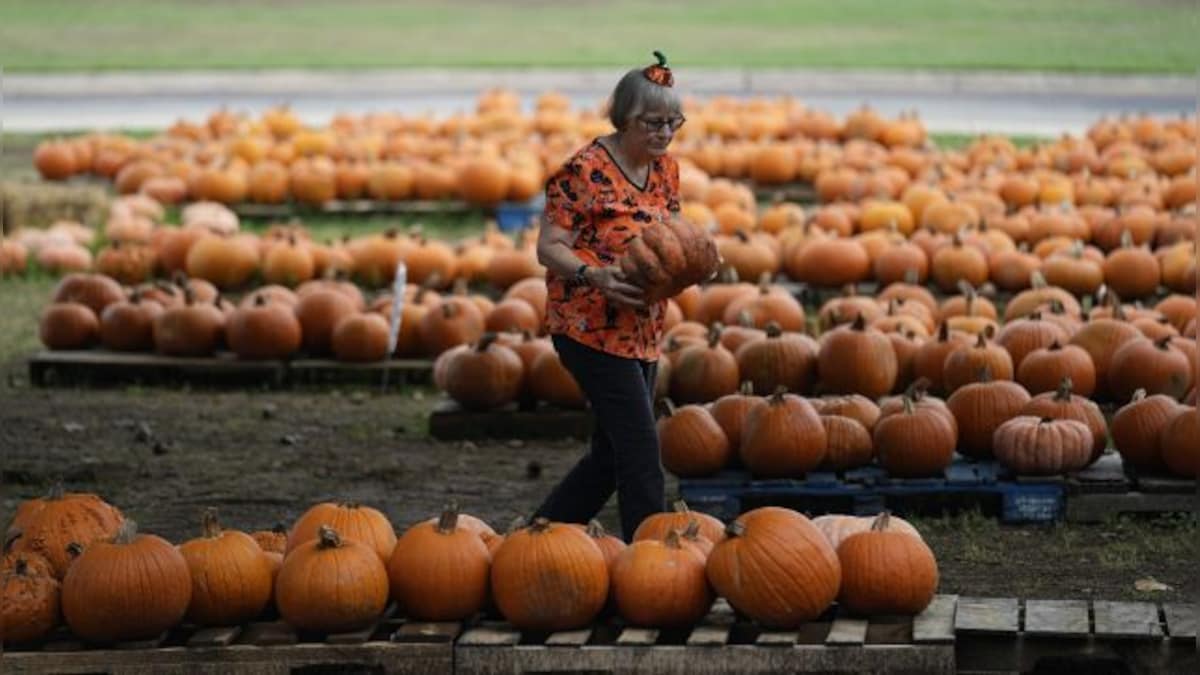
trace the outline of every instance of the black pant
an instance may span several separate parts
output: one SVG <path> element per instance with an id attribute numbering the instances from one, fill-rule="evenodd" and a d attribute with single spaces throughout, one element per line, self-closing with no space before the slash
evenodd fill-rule
<path id="1" fill-rule="evenodd" d="M 535 515 L 562 522 L 585 523 L 595 517 L 615 491 L 617 495 L 624 540 L 630 541 L 637 527 L 645 517 L 665 510 L 664 479 L 653 407 L 654 385 L 657 363 L 612 356 L 561 335 L 553 335 L 553 342 L 563 364 L 575 378 L 591 405 L 596 426 L 589 451 L 556 487 L 537 511 Z"/>

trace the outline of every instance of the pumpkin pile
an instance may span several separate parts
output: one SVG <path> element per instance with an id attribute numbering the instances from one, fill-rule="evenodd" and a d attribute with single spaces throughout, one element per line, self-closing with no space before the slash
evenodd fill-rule
<path id="1" fill-rule="evenodd" d="M 674 511 L 647 517 L 627 546 L 594 522 L 586 526 L 536 519 L 500 535 L 484 522 L 449 505 L 440 516 L 412 525 L 399 538 L 383 513 L 356 503 L 321 503 L 307 510 L 290 528 L 250 533 L 221 528 L 214 510 L 204 512 L 198 537 L 176 546 L 152 534 L 138 533 L 135 523 L 94 495 L 56 493 L 23 503 L 8 531 L 0 577 L 3 644 L 37 643 L 63 622 L 80 640 L 99 645 L 153 638 L 185 621 L 201 626 L 233 626 L 255 620 L 271 606 L 298 631 L 326 634 L 360 630 L 378 621 L 391 600 L 412 620 L 464 622 L 493 607 L 519 630 L 556 631 L 584 628 L 608 610 L 633 625 L 655 628 L 687 628 L 705 617 L 717 595 L 725 596 L 736 609 L 766 627 L 794 628 L 823 614 L 835 599 L 855 614 L 917 614 L 931 602 L 938 583 L 937 560 L 912 525 L 885 513 L 875 518 L 829 515 L 813 520 L 790 510 L 767 506 L 744 514 L 728 525 L 677 502 Z"/>

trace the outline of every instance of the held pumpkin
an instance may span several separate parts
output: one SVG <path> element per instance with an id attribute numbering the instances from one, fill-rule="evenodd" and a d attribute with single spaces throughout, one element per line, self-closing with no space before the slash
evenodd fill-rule
<path id="1" fill-rule="evenodd" d="M 890 515 L 885 512 L 878 516 L 867 531 L 850 535 L 836 549 L 842 572 L 842 581 L 838 600 L 851 612 L 862 615 L 895 614 L 915 615 L 924 610 L 932 600 L 936 592 L 939 577 L 936 559 L 928 545 L 919 537 L 889 528 Z"/>
<path id="2" fill-rule="evenodd" d="M 671 531 L 664 540 L 645 540 L 634 542 L 618 556 L 612 569 L 613 589 L 619 613 L 632 625 L 656 628 L 670 628 L 694 625 L 707 613 L 712 604 L 713 598 L 706 576 L 704 559 L 695 551 L 683 545 L 679 533 Z"/>
<path id="3" fill-rule="evenodd" d="M 425 621 L 461 621 L 473 616 L 483 608 L 488 597 L 491 556 L 482 538 L 475 530 L 460 525 L 457 507 L 451 506 L 434 522 L 425 521 L 412 527 L 399 539 L 387 566 L 392 595 L 408 616 Z"/>
<path id="4" fill-rule="evenodd" d="M 322 524 L 315 537 L 289 552 L 276 579 L 276 603 L 282 618 L 297 629 L 321 633 L 349 632 L 369 626 L 379 618 L 386 606 L 389 588 L 387 571 L 377 552 L 368 545 L 354 540 L 341 538 L 335 529 Z"/>
<path id="5" fill-rule="evenodd" d="M 509 534 L 494 553 L 491 575 L 494 601 L 505 618 L 520 630 L 547 631 L 573 630 L 588 625 L 604 607 L 609 591 L 609 570 L 600 548 L 581 529 L 539 518 L 528 527 Z"/>
<path id="6" fill-rule="evenodd" d="M 822 614 L 838 594 L 842 577 L 838 557 L 824 536 L 804 515 L 778 507 L 763 507 L 743 514 L 727 527 L 728 538 L 715 546 L 709 557 L 706 570 L 709 581 L 718 594 L 726 598 L 734 608 L 752 619 L 772 628 L 793 628 Z"/>
<path id="7" fill-rule="evenodd" d="M 215 510 L 209 509 L 202 518 L 203 535 L 180 545 L 179 550 L 191 571 L 192 591 L 187 617 L 198 625 L 213 626 L 226 626 L 237 625 L 255 618 L 262 612 L 272 595 L 273 575 L 270 562 L 257 542 L 248 533 L 232 530 L 222 530 L 218 522 Z"/>
<path id="8" fill-rule="evenodd" d="M 187 562 L 178 549 L 160 537 L 137 533 L 135 523 L 126 520 L 114 540 L 94 542 L 86 548 L 70 566 L 62 583 L 62 606 L 64 618 L 74 634 L 89 642 L 104 643 L 149 639 L 155 637 L 182 621 L 191 600 L 192 580 Z"/>
<path id="9" fill-rule="evenodd" d="M 718 269 L 718 257 L 715 241 L 703 230 L 676 217 L 643 229 L 642 234 L 631 241 L 619 263 L 628 280 L 646 290 L 645 298 L 648 303 L 674 296 L 690 286 L 711 279 Z"/>

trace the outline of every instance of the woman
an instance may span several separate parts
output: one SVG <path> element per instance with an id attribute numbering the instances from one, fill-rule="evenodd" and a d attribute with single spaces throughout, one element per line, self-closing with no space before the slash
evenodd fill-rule
<path id="1" fill-rule="evenodd" d="M 550 494 L 535 515 L 559 521 L 584 523 L 595 516 L 615 491 L 618 496 L 622 533 L 628 542 L 644 517 L 664 510 L 664 482 L 653 408 L 654 379 L 667 302 L 645 302 L 642 289 L 628 282 L 617 265 L 628 241 L 652 224 L 664 220 L 678 210 L 679 165 L 666 152 L 673 135 L 685 121 L 665 58 L 657 51 L 658 64 L 628 71 L 612 93 L 609 117 L 616 132 L 596 139 L 574 155 L 547 181 L 545 219 L 538 241 L 538 259 L 547 269 L 547 327 L 561 360 L 577 381 L 591 405 L 596 425 L 589 451 Z"/>

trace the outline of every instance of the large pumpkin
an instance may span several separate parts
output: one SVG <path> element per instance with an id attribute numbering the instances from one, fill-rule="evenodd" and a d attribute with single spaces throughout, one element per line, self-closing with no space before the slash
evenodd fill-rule
<path id="1" fill-rule="evenodd" d="M 391 556 L 397 540 L 394 529 L 384 514 L 373 508 L 352 502 L 335 503 L 325 502 L 313 506 L 294 523 L 289 533 L 286 551 L 288 555 L 305 543 L 317 538 L 321 526 L 327 526 L 336 530 L 340 539 L 359 541 L 375 551 L 382 561 L 387 561 Z"/>
<path id="2" fill-rule="evenodd" d="M 705 559 L 693 549 L 682 544 L 679 532 L 670 532 L 664 540 L 644 540 L 635 542 L 619 554 L 612 569 L 613 591 L 620 614 L 632 625 L 656 628 L 670 628 L 690 626 L 702 619 L 712 605 L 713 597 L 706 576 Z"/>
<path id="3" fill-rule="evenodd" d="M 474 530 L 460 525 L 457 509 L 450 507 L 434 522 L 426 521 L 413 526 L 399 540 L 388 563 L 388 573 L 393 597 L 409 617 L 427 621 L 459 621 L 468 619 L 481 610 L 487 600 L 491 557 L 481 536 Z"/>
<path id="4" fill-rule="evenodd" d="M 823 535 L 806 517 L 794 511 L 777 507 L 763 507 L 744 513 L 729 525 L 727 539 L 715 545 L 708 559 L 706 572 L 710 582 L 719 595 L 725 597 L 735 609 L 765 626 L 782 629 L 794 628 L 821 615 L 836 597 L 841 584 L 841 568 L 835 552 Z"/>
<path id="5" fill-rule="evenodd" d="M 387 571 L 377 552 L 368 544 L 351 539 L 343 539 L 335 529 L 322 524 L 314 537 L 291 551 L 285 558 L 276 580 L 276 604 L 283 619 L 299 630 L 323 633 L 337 633 L 358 630 L 376 622 L 387 604 L 389 588 Z"/>
<path id="6" fill-rule="evenodd" d="M 198 625 L 217 626 L 239 625 L 256 617 L 261 613 L 272 596 L 273 582 L 273 571 L 264 551 L 250 535 L 236 530 L 221 530 L 215 511 L 209 510 L 202 518 L 203 536 L 181 544 L 179 550 L 191 571 L 192 591 L 187 617 Z"/>
<path id="7" fill-rule="evenodd" d="M 705 231 L 676 217 L 642 229 L 641 235 L 630 241 L 619 263 L 627 278 L 633 283 L 645 289 L 645 299 L 650 302 L 675 296 L 691 285 L 709 280 L 717 272 L 718 258 L 715 242 Z"/>
<path id="8" fill-rule="evenodd" d="M 938 583 L 938 568 L 933 552 L 922 539 L 903 532 L 889 530 L 889 514 L 883 513 L 877 517 L 869 530 L 851 535 L 838 546 L 837 553 L 842 571 L 842 580 L 838 602 L 851 612 L 859 615 L 902 614 L 915 615 L 924 610 L 934 598 Z"/>
<path id="9" fill-rule="evenodd" d="M 1136 389 L 1144 389 L 1150 394 L 1165 394 L 1178 400 L 1182 398 L 1192 385 L 1193 367 L 1185 353 L 1171 342 L 1170 336 L 1154 342 L 1144 339 L 1129 340 L 1114 353 L 1108 373 L 1108 382 L 1111 394 L 1118 400 L 1128 399 Z"/>
<path id="10" fill-rule="evenodd" d="M 138 534 L 133 521 L 125 521 L 113 541 L 97 541 L 86 547 L 70 566 L 62 583 L 62 606 L 64 618 L 74 634 L 89 642 L 106 643 L 155 638 L 182 620 L 191 601 L 192 579 L 186 560 L 175 546 L 155 535 Z"/>
<path id="11" fill-rule="evenodd" d="M 771 396 L 766 405 L 754 408 L 748 415 L 743 428 L 739 451 L 744 464 L 757 477 L 792 477 L 804 474 L 820 466 L 825 457 L 827 440 L 824 426 L 819 416 L 808 401 L 781 388 Z"/>
<path id="12" fill-rule="evenodd" d="M 577 629 L 588 625 L 604 607 L 609 591 L 609 570 L 601 550 L 586 533 L 575 527 L 538 518 L 528 527 L 509 534 L 494 554 L 491 572 L 491 583 L 494 601 L 505 618 L 520 630 L 552 632 Z"/>

